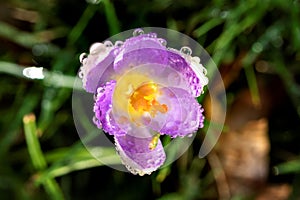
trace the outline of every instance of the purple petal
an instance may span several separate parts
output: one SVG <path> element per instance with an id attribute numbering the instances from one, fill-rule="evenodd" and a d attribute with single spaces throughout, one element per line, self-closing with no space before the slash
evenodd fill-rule
<path id="1" fill-rule="evenodd" d="M 112 80 L 102 87 L 97 88 L 96 98 L 94 106 L 94 111 L 96 120 L 94 120 L 94 122 L 97 126 L 98 128 L 102 128 L 103 130 L 111 135 L 124 135 L 125 131 L 120 128 L 116 122 L 112 114 L 112 97 L 116 83 L 116 81 Z"/>
<path id="2" fill-rule="evenodd" d="M 199 64 L 200 60 L 196 59 L 198 57 L 190 57 L 186 55 L 182 55 L 179 51 L 172 49 L 168 49 L 160 43 L 161 38 L 155 38 L 149 37 L 145 35 L 140 36 L 131 38 L 126 40 L 123 46 L 120 50 L 114 62 L 114 67 L 115 71 L 121 74 L 127 70 L 131 68 L 147 64 L 159 64 L 164 67 L 169 67 L 175 70 L 180 73 L 188 84 L 189 88 L 185 88 L 195 97 L 200 96 L 204 86 L 207 84 L 207 79 L 204 74 L 200 71 L 203 70 L 203 66 Z M 157 72 L 159 74 L 163 69 L 163 68 Z"/>
<path id="3" fill-rule="evenodd" d="M 199 79 L 204 77 L 199 77 L 192 68 L 192 65 L 193 63 L 188 62 L 179 52 L 170 50 L 168 53 L 168 65 L 180 73 L 185 79 L 188 83 L 190 87 L 191 94 L 195 97 L 196 97 L 200 96 L 204 86 L 203 84 L 200 84 L 204 82 Z"/>
<path id="4" fill-rule="evenodd" d="M 147 35 L 141 35 L 127 39 L 119 52 L 115 60 L 114 65 L 115 72 L 122 73 L 131 68 L 144 64 L 154 63 L 165 64 L 167 63 L 168 57 L 166 47 L 161 44 L 157 38 L 150 37 Z"/>
<path id="5" fill-rule="evenodd" d="M 203 66 L 199 62 L 201 61 L 196 57 L 192 57 L 185 55 L 174 49 L 168 49 L 160 42 L 164 39 L 154 37 L 154 33 L 149 33 L 127 39 L 122 46 L 116 46 L 99 43 L 97 43 L 91 47 L 90 54 L 86 59 L 82 60 L 83 65 L 81 69 L 83 84 L 86 91 L 94 93 L 98 86 L 110 80 L 115 73 L 120 74 L 131 68 L 145 64 L 159 64 L 163 66 L 172 68 L 182 74 L 189 87 L 187 88 L 194 97 L 199 96 L 203 90 L 204 85 L 206 85 L 208 81 L 205 75 Z"/>
<path id="6" fill-rule="evenodd" d="M 156 116 L 152 120 L 149 126 L 162 134 L 166 134 L 172 137 L 181 137 L 188 136 L 192 134 L 198 130 L 198 129 L 203 127 L 204 118 L 203 113 L 203 108 L 198 103 L 186 90 L 180 88 L 171 88 L 161 88 L 162 95 L 157 100 L 162 104 L 166 104 L 168 107 L 168 111 L 164 114 L 160 114 Z"/>
<path id="7" fill-rule="evenodd" d="M 115 52 L 118 48 L 110 45 L 107 45 L 108 41 L 107 42 L 103 44 L 101 43 L 97 43 L 91 46 L 90 53 L 86 59 L 82 61 L 81 73 L 83 74 L 82 80 L 83 82 L 83 86 L 87 92 L 95 93 L 98 86 L 108 81 L 113 73 L 114 73 L 113 67 L 113 63 L 115 58 Z"/>
<path id="8" fill-rule="evenodd" d="M 117 150 L 120 156 L 123 163 L 130 172 L 134 174 L 144 175 L 145 174 L 150 174 L 154 171 L 158 169 L 165 162 L 166 156 L 162 145 L 159 140 L 155 149 L 150 150 L 149 145 L 152 140 L 152 135 L 150 134 L 148 129 L 143 129 L 139 128 L 132 131 L 123 136 L 115 136 L 115 142 Z"/>

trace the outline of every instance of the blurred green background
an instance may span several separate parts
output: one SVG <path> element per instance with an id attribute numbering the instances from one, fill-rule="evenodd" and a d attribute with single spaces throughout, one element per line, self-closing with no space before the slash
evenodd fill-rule
<path id="1" fill-rule="evenodd" d="M 0 171 L 0 199 L 126 199 L 192 200 L 201 199 L 300 199 L 300 150 L 299 146 L 300 134 L 300 2 L 288 0 L 201 1 L 193 0 L 178 1 L 164 0 L 85 0 L 1 0 L 0 5 Z M 138 27 L 147 26 L 169 28 L 188 35 L 200 43 L 212 57 L 219 68 L 225 83 L 228 105 L 227 121 L 219 143 L 207 158 L 199 159 L 197 155 L 203 138 L 201 132 L 187 152 L 175 163 L 148 176 L 141 177 L 117 171 L 102 165 L 87 152 L 81 143 L 73 122 L 71 103 L 73 81 L 80 66 L 78 58 L 82 52 L 87 52 L 92 43 L 103 40 L 119 32 Z M 27 80 L 22 74 L 22 69 L 30 66 L 43 67 L 48 70 L 48 76 L 42 80 Z M 104 156 L 115 158 L 114 149 L 104 149 Z M 209 106 L 209 100 L 204 99 L 202 103 Z M 206 113 L 209 117 L 210 109 L 206 108 Z"/>

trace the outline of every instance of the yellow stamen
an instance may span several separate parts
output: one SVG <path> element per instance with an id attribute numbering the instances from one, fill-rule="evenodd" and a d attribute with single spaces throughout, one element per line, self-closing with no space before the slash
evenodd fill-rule
<path id="1" fill-rule="evenodd" d="M 149 112 L 152 117 L 154 117 L 158 111 L 162 113 L 167 113 L 168 109 L 167 105 L 163 104 L 160 104 L 156 99 L 158 95 L 158 91 L 157 84 L 151 82 L 141 86 L 134 91 L 130 97 L 130 103 L 134 110 L 140 113 L 147 112 Z"/>
<path id="2" fill-rule="evenodd" d="M 150 150 L 154 150 L 157 146 L 159 140 L 160 134 L 155 134 L 157 135 L 154 135 L 150 143 L 149 144 L 149 148 Z"/>

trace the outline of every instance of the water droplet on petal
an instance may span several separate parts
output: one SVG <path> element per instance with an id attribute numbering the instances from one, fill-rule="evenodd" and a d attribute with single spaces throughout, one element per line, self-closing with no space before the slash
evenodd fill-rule
<path id="1" fill-rule="evenodd" d="M 80 79 L 81 78 L 82 79 L 84 75 L 83 71 L 79 71 L 78 75 Z"/>
<path id="2" fill-rule="evenodd" d="M 97 94 L 96 92 L 93 96 L 94 101 L 98 100 L 97 99 Z"/>
<path id="3" fill-rule="evenodd" d="M 144 34 L 144 31 L 140 28 L 136 29 L 133 31 L 133 36 L 138 36 Z"/>
<path id="4" fill-rule="evenodd" d="M 191 137 L 195 134 L 192 133 L 188 135 L 187 136 L 187 137 Z"/>
<path id="5" fill-rule="evenodd" d="M 203 67 L 203 71 L 204 75 L 207 75 L 207 69 Z"/>
<path id="6" fill-rule="evenodd" d="M 90 51 L 90 54 L 94 54 L 98 53 L 98 52 L 102 49 L 100 48 L 105 46 L 101 43 L 97 42 L 97 43 L 92 44 L 89 51 Z"/>
<path id="7" fill-rule="evenodd" d="M 159 159 L 158 159 L 154 161 L 155 166 L 156 165 L 160 164 L 161 160 Z"/>
<path id="8" fill-rule="evenodd" d="M 87 60 L 88 54 L 86 53 L 82 53 L 79 57 L 80 62 L 81 64 L 85 64 L 86 62 L 86 58 Z"/>
<path id="9" fill-rule="evenodd" d="M 109 48 L 113 47 L 113 43 L 110 41 L 105 41 L 104 43 L 105 47 Z"/>
<path id="10" fill-rule="evenodd" d="M 186 46 L 185 46 L 180 49 L 180 53 L 186 55 L 190 56 L 192 53 L 192 52 L 191 48 L 190 48 Z"/>
<path id="11" fill-rule="evenodd" d="M 198 84 L 200 80 L 196 77 L 194 77 L 193 80 L 192 84 L 193 83 Z"/>
<path id="12" fill-rule="evenodd" d="M 116 41 L 115 44 L 116 47 L 121 47 L 122 46 L 124 42 L 122 41 Z"/>
<path id="13" fill-rule="evenodd" d="M 102 125 L 101 124 L 96 116 L 92 116 L 94 117 L 92 119 L 94 124 L 98 126 L 98 125 Z"/>
<path id="14" fill-rule="evenodd" d="M 162 46 L 166 46 L 167 45 L 167 41 L 165 39 L 159 38 L 158 40 L 161 44 Z"/>
<path id="15" fill-rule="evenodd" d="M 105 89 L 104 87 L 100 87 L 97 89 L 97 93 L 102 93 L 106 90 Z"/>
<path id="16" fill-rule="evenodd" d="M 194 62 L 199 63 L 200 63 L 200 58 L 196 56 L 192 58 Z"/>
<path id="17" fill-rule="evenodd" d="M 174 52 L 178 52 L 178 50 L 170 47 L 166 48 L 170 51 Z M 174 62 L 175 62 L 175 61 L 174 60 Z"/>
<path id="18" fill-rule="evenodd" d="M 192 127 L 197 125 L 197 121 L 191 121 L 190 123 L 190 127 L 191 125 Z"/>
<path id="19" fill-rule="evenodd" d="M 150 160 L 147 160 L 147 163 L 151 165 L 154 165 L 155 163 L 156 162 L 152 159 L 148 159 Z"/>
<path id="20" fill-rule="evenodd" d="M 155 33 L 148 33 L 147 36 L 151 38 L 156 38 L 157 36 L 157 34 Z"/>

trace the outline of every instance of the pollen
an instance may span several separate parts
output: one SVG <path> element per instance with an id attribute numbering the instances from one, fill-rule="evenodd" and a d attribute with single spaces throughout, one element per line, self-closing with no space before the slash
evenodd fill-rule
<path id="1" fill-rule="evenodd" d="M 168 109 L 167 105 L 163 104 L 160 104 L 160 102 L 156 100 L 156 99 L 159 94 L 159 92 L 157 84 L 150 82 L 139 87 L 131 94 L 130 99 L 129 101 L 134 110 L 142 114 L 142 113 L 146 112 L 150 113 L 151 117 L 153 117 L 158 113 L 156 112 L 165 113 L 169 110 Z"/>
<path id="2" fill-rule="evenodd" d="M 157 147 L 160 136 L 160 134 L 155 134 L 157 135 L 154 135 L 151 141 L 148 146 L 149 149 L 152 150 L 153 150 Z"/>

